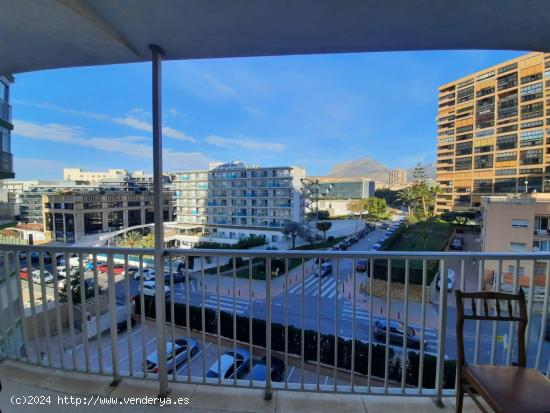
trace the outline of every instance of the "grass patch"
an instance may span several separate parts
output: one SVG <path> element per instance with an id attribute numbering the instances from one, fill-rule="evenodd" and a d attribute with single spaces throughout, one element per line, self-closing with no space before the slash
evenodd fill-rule
<path id="1" fill-rule="evenodd" d="M 453 230 L 453 226 L 447 222 L 440 220 L 433 220 L 431 221 L 421 221 L 406 228 L 388 244 L 385 250 L 392 251 L 443 251 Z"/>

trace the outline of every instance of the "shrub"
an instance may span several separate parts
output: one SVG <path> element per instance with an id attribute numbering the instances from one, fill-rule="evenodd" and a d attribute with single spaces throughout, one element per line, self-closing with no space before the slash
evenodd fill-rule
<path id="1" fill-rule="evenodd" d="M 328 236 L 326 241 L 328 242 L 326 243 L 330 243 L 334 242 L 335 238 L 334 236 Z"/>

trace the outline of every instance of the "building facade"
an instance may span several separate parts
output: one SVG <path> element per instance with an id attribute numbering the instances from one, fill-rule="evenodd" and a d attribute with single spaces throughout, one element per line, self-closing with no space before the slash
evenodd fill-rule
<path id="1" fill-rule="evenodd" d="M 395 170 L 390 170 L 388 174 L 388 183 L 390 188 L 397 187 L 401 188 L 402 187 L 406 185 L 407 185 L 407 172 L 406 170 L 398 169 L 393 169 Z"/>
<path id="2" fill-rule="evenodd" d="M 511 194 L 530 191 L 549 192 L 550 167 L 549 136 L 544 124 L 550 122 L 547 118 L 546 98 L 550 96 L 550 54 L 530 53 L 488 68 L 439 87 L 438 112 L 437 165 L 436 179 L 443 192 L 436 200 L 436 212 L 441 213 L 451 210 L 479 210 L 482 195 Z"/>
<path id="3" fill-rule="evenodd" d="M 42 194 L 44 220 L 46 233 L 55 241 L 70 243 L 77 241 L 84 236 L 109 232 L 141 225 L 154 223 L 154 214 L 153 209 L 154 197 L 152 192 L 135 193 L 126 191 L 88 191 L 84 192 L 57 194 Z M 163 193 L 163 221 L 170 221 L 173 214 L 171 197 L 170 193 Z"/>
<path id="4" fill-rule="evenodd" d="M 173 183 L 176 199 L 176 221 L 180 224 L 196 228 L 206 234 L 215 234 L 216 238 L 240 239 L 251 235 L 265 235 L 269 242 L 280 242 L 283 237 L 280 232 L 286 222 L 291 221 L 303 222 L 304 217 L 301 199 L 301 181 L 305 176 L 305 171 L 301 168 L 285 166 L 281 167 L 261 167 L 249 166 L 240 161 L 221 164 L 212 164 L 209 170 L 177 172 Z"/>
<path id="5" fill-rule="evenodd" d="M 11 150 L 11 131 L 13 130 L 13 126 L 11 116 L 10 93 L 10 85 L 13 81 L 12 76 L 0 76 L 0 157 L 0 179 L 13 178 L 15 176 L 13 168 L 13 158 Z"/>
<path id="6" fill-rule="evenodd" d="M 317 182 L 318 192 L 318 209 L 322 211 L 328 211 L 331 216 L 340 216 L 349 215 L 352 213 L 347 208 L 347 204 L 351 201 L 357 199 L 363 199 L 375 196 L 375 182 L 371 180 L 361 177 L 323 177 L 308 177 L 308 180 Z"/>
<path id="7" fill-rule="evenodd" d="M 517 195 L 501 196 L 485 196 L 481 198 L 481 211 L 483 219 L 481 238 L 482 252 L 521 252 L 550 251 L 550 193 L 531 193 Z M 503 261 L 501 270 L 497 262 L 491 261 L 485 261 L 485 272 L 487 276 L 486 282 L 496 282 L 495 275 L 500 274 L 501 278 L 500 282 L 504 290 L 510 290 L 516 270 L 519 277 L 519 284 L 525 288 L 529 286 L 530 277 L 534 270 L 535 280 L 535 294 L 543 294 L 547 261 L 536 262 L 534 267 L 530 261 L 520 261 L 520 265 L 516 269 L 517 261 Z"/>

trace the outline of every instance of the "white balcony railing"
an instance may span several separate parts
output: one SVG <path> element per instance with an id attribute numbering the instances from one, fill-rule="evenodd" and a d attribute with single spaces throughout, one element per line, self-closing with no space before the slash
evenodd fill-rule
<path id="1" fill-rule="evenodd" d="M 0 309 L 0 356 L 49 367 L 109 375 L 115 378 L 130 376 L 158 380 L 158 367 L 166 366 L 171 381 L 265 388 L 267 394 L 277 388 L 313 391 L 441 396 L 454 394 L 456 334 L 453 289 L 515 291 L 522 287 L 528 300 L 529 323 L 526 331 L 528 364 L 550 376 L 550 348 L 547 331 L 550 288 L 550 265 L 540 274 L 541 262 L 550 263 L 550 253 L 441 253 L 225 250 L 167 249 L 164 255 L 166 272 L 157 281 L 165 282 L 166 296 L 155 298 L 164 302 L 162 317 L 156 317 L 154 292 L 150 288 L 153 249 L 50 247 L 0 245 Z M 478 323 L 466 328 L 465 341 L 469 363 L 511 364 L 515 361 L 514 326 Z M 155 360 L 159 339 L 167 342 L 167 360 Z M 323 278 L 314 274 L 327 268 L 319 257 L 332 265 L 332 272 Z M 450 276 L 438 291 L 437 272 Z M 165 317 L 164 337 L 158 336 L 156 327 Z M 71 295 L 66 286 L 73 285 Z M 266 368 L 260 366 L 264 357 Z M 409 332 L 405 340 L 402 331 Z"/>

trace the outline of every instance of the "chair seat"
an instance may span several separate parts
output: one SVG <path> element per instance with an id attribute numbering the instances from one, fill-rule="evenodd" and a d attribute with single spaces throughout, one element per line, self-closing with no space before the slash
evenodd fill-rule
<path id="1" fill-rule="evenodd" d="M 522 367 L 510 366 L 473 365 L 462 368 L 463 377 L 467 380 L 495 411 L 506 413 L 526 412 L 533 413 L 550 413 L 550 380 L 536 370 Z"/>

